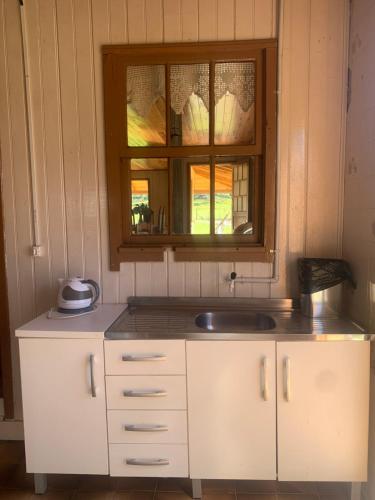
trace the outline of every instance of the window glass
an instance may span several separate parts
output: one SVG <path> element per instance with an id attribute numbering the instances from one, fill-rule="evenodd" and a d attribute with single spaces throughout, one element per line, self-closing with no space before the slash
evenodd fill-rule
<path id="1" fill-rule="evenodd" d="M 127 124 L 128 146 L 154 146 L 166 144 L 166 118 L 165 85 L 165 65 L 148 65 L 146 66 L 127 66 Z"/>
<path id="2" fill-rule="evenodd" d="M 209 159 L 205 158 L 199 161 L 191 158 L 189 159 L 175 159 L 172 161 L 173 209 L 173 230 L 174 234 L 210 234 L 210 168 Z"/>
<path id="3" fill-rule="evenodd" d="M 132 159 L 130 163 L 131 215 L 131 228 L 132 234 L 168 234 L 168 188 L 169 184 L 168 161 L 166 158 L 150 158 L 148 159 Z"/>
<path id="4" fill-rule="evenodd" d="M 251 159 L 226 161 L 220 158 L 215 165 L 215 234 L 247 234 L 251 235 L 254 231 L 253 224 L 252 210 L 254 202 L 254 187 L 252 161 Z"/>
<path id="5" fill-rule="evenodd" d="M 170 92 L 171 96 L 170 111 L 171 133 L 171 144 L 175 146 L 186 145 L 209 145 L 209 64 L 193 64 L 191 65 L 171 65 L 170 70 Z"/>
<path id="6" fill-rule="evenodd" d="M 228 62 L 215 64 L 215 78 L 214 83 L 215 105 L 215 138 L 214 140 L 216 145 L 243 145 L 255 143 L 255 61 L 244 61 L 242 62 Z"/>

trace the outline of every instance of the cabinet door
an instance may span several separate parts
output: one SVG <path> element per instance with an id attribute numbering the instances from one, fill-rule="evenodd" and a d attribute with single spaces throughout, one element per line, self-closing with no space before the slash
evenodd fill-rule
<path id="1" fill-rule="evenodd" d="M 275 365 L 275 343 L 271 341 L 261 342 L 253 341 L 192 341 L 187 343 L 188 411 L 190 477 L 195 478 L 251 479 L 276 479 L 276 414 Z"/>
<path id="2" fill-rule="evenodd" d="M 369 342 L 286 342 L 277 344 L 278 382 L 278 479 L 285 481 L 346 481 L 353 482 L 366 481 L 367 469 L 367 452 L 369 405 Z"/>
<path id="3" fill-rule="evenodd" d="M 108 474 L 108 454 L 104 379 L 103 340 L 61 339 L 20 339 L 20 356 L 27 471 L 35 473 L 63 473 Z M 92 355 L 92 374 L 97 395 L 92 392 L 92 380 L 90 366 L 90 355 Z"/>

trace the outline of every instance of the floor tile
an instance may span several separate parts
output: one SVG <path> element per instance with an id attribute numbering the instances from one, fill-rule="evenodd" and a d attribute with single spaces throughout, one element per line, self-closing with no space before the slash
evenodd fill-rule
<path id="1" fill-rule="evenodd" d="M 334 495 L 341 494 L 343 500 L 345 500 L 349 496 L 351 484 L 350 483 L 342 482 L 316 482 L 317 489 L 320 495 Z"/>
<path id="2" fill-rule="evenodd" d="M 203 480 L 202 483 L 202 488 L 203 492 L 217 491 L 221 491 L 229 493 L 234 493 L 235 491 L 236 486 L 236 482 L 232 480 L 218 480 L 214 479 L 216 480 Z"/>
<path id="3" fill-rule="evenodd" d="M 316 483 L 314 482 L 287 482 L 281 481 L 283 482 L 276 482 L 276 486 L 277 492 L 282 493 L 297 493 L 314 494 L 318 494 Z"/>
<path id="4" fill-rule="evenodd" d="M 30 500 L 31 497 L 32 499 L 32 494 L 30 491 L 18 490 L 10 490 L 2 489 L 4 490 L 0 490 L 0 500 Z"/>
<path id="5" fill-rule="evenodd" d="M 320 494 L 319 496 L 319 500 L 349 500 L 350 498 L 350 496 L 346 495 L 347 494 L 342 495 L 342 493 L 337 493 L 335 494 Z"/>
<path id="6" fill-rule="evenodd" d="M 61 492 L 63 491 L 47 491 L 46 493 L 42 495 L 30 494 L 29 500 L 71 500 L 73 499 L 74 493 L 71 491 Z"/>
<path id="7" fill-rule="evenodd" d="M 239 493 L 241 494 L 237 494 L 237 500 L 277 500 L 277 495 L 270 494 L 266 494 L 258 493 L 260 494 L 254 493 L 247 494 L 245 493 Z"/>
<path id="8" fill-rule="evenodd" d="M 23 490 L 28 490 L 33 491 L 34 485 L 34 481 L 33 474 L 26 473 L 26 468 L 25 464 L 19 464 L 14 466 L 14 468 L 4 483 L 5 487 L 10 489 L 13 488 Z"/>
<path id="9" fill-rule="evenodd" d="M 154 491 L 157 486 L 157 478 L 149 478 L 135 477 L 131 478 L 125 477 L 118 477 L 117 480 L 117 491 L 133 491 L 137 490 L 142 491 Z"/>
<path id="10" fill-rule="evenodd" d="M 157 490 L 163 492 L 174 491 L 179 492 L 179 491 L 183 492 L 187 492 L 191 493 L 192 483 L 190 479 L 185 478 L 181 479 L 177 478 L 159 478 L 157 482 Z"/>
<path id="11" fill-rule="evenodd" d="M 118 492 L 114 494 L 113 500 L 153 500 L 154 498 L 154 492 L 148 491 L 132 491 L 128 492 Z"/>
<path id="12" fill-rule="evenodd" d="M 248 481 L 244 480 L 242 481 L 236 481 L 236 488 L 237 494 L 244 493 L 270 493 L 268 494 L 276 493 L 277 489 L 277 481 Z"/>
<path id="13" fill-rule="evenodd" d="M 80 480 L 81 480 L 81 476 L 77 475 L 69 474 L 48 474 L 48 489 L 50 490 L 73 491 L 79 488 Z"/>
<path id="14" fill-rule="evenodd" d="M 24 441 L 0 441 L 0 465 L 4 463 L 11 464 L 19 464 L 25 462 L 25 458 Z"/>
<path id="15" fill-rule="evenodd" d="M 155 496 L 155 500 L 191 500 L 191 493 L 184 492 L 180 491 L 181 492 L 175 491 L 171 491 L 167 492 L 157 492 Z"/>
<path id="16" fill-rule="evenodd" d="M 18 464 L 17 464 L 4 463 L 0 464 L 0 488 L 5 487 L 11 475 L 13 475 L 18 466 Z"/>
<path id="17" fill-rule="evenodd" d="M 81 475 L 78 484 L 78 490 L 83 492 L 87 491 L 114 492 L 118 487 L 118 480 L 119 479 L 104 475 Z"/>
<path id="18" fill-rule="evenodd" d="M 203 492 L 203 500 L 235 500 L 236 496 L 234 492 L 213 491 L 209 491 L 207 492 Z"/>
<path id="19" fill-rule="evenodd" d="M 81 491 L 80 491 L 73 493 L 72 500 L 113 500 L 115 495 L 115 492 L 101 492 L 87 491 L 85 492 Z M 43 497 L 41 497 L 41 500 L 43 500 Z"/>
<path id="20" fill-rule="evenodd" d="M 319 496 L 316 494 L 307 494 L 303 493 L 299 494 L 298 493 L 284 494 L 283 493 L 277 495 L 277 499 L 280 500 L 319 500 Z"/>

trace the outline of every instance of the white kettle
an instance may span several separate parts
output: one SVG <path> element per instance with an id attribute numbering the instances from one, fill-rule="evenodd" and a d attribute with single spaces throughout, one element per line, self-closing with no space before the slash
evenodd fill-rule
<path id="1" fill-rule="evenodd" d="M 60 285 L 58 296 L 58 312 L 68 314 L 79 314 L 93 310 L 93 307 L 100 295 L 100 289 L 98 284 L 94 280 L 88 279 L 82 279 L 79 277 L 75 277 L 71 278 L 65 279 L 62 278 L 58 280 Z"/>

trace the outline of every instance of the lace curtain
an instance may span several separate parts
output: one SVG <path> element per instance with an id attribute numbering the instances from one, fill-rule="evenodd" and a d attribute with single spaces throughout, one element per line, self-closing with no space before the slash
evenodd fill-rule
<path id="1" fill-rule="evenodd" d="M 127 71 L 127 101 L 140 116 L 147 117 L 152 106 L 160 97 L 165 98 L 165 67 L 161 65 L 150 65 L 146 66 L 128 66 Z M 215 80 L 214 84 L 215 94 L 215 105 L 227 93 L 233 94 L 244 112 L 248 111 L 255 99 L 255 63 L 251 61 L 239 62 L 217 63 L 215 67 Z M 190 96 L 194 94 L 201 98 L 207 110 L 209 109 L 209 64 L 195 64 L 193 65 L 172 65 L 170 69 L 170 81 L 171 107 L 177 115 L 181 115 Z"/>

